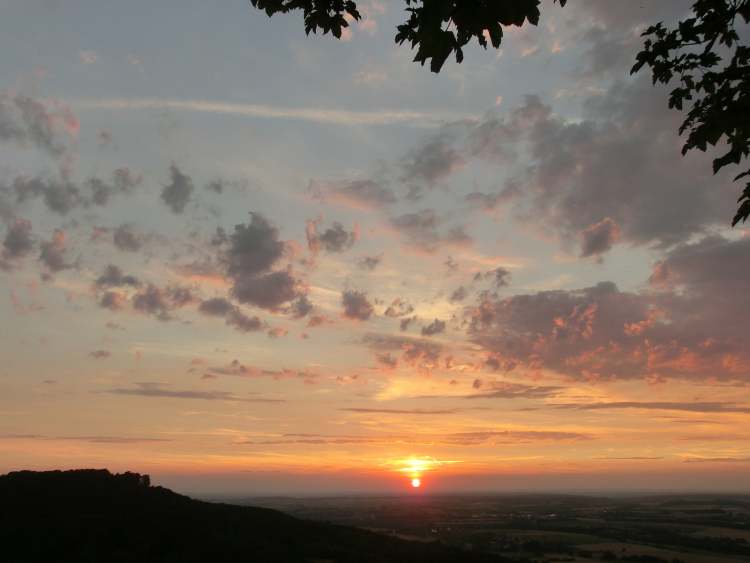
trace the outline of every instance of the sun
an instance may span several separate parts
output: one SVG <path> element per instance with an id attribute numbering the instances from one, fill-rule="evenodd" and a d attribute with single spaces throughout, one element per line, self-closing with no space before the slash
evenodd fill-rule
<path id="1" fill-rule="evenodd" d="M 413 455 L 407 458 L 398 458 L 389 460 L 383 463 L 406 477 L 412 489 L 416 490 L 424 487 L 422 479 L 431 472 L 443 466 L 461 462 L 450 460 L 441 460 L 428 456 L 419 456 Z M 428 482 L 427 486 L 432 487 Z"/>

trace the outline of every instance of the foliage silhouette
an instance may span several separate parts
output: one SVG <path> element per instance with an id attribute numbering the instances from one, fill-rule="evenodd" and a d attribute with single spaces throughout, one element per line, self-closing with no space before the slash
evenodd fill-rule
<path id="1" fill-rule="evenodd" d="M 518 0 L 508 1 L 486 0 L 404 0 L 409 17 L 404 23 L 398 26 L 395 41 L 400 44 L 408 41 L 417 52 L 414 61 L 424 65 L 429 59 L 431 71 L 438 73 L 450 54 L 454 53 L 458 63 L 463 61 L 463 49 L 474 37 L 482 47 L 487 48 L 487 35 L 493 47 L 499 48 L 503 35 L 502 26 L 522 26 L 526 21 L 537 26 L 540 17 L 539 6 L 541 0 Z M 264 10 L 270 16 L 297 10 L 303 10 L 306 34 L 315 33 L 319 27 L 324 34 L 330 32 L 337 38 L 341 37 L 342 29 L 348 26 L 347 17 L 356 20 L 361 18 L 355 2 L 348 0 L 250 0 L 254 7 Z M 564 6 L 568 0 L 553 0 Z"/>
<path id="2" fill-rule="evenodd" d="M 746 25 L 750 19 L 750 0 L 696 0 L 692 7 L 692 16 L 680 22 L 672 29 L 659 22 L 645 31 L 646 41 L 630 73 L 638 72 L 644 65 L 651 68 L 654 83 L 668 83 L 677 76 L 682 84 L 671 91 L 668 107 L 681 110 L 689 101 L 692 105 L 679 131 L 689 133 L 682 154 L 697 148 L 702 151 L 723 141 L 729 146 L 728 151 L 713 161 L 714 173 L 730 164 L 738 164 L 747 159 L 750 149 L 750 47 L 741 44 L 735 25 L 740 17 Z M 486 49 L 488 36 L 493 47 L 499 48 L 503 37 L 502 26 L 531 24 L 538 25 L 540 0 L 404 0 L 409 18 L 397 28 L 396 43 L 408 42 L 417 50 L 414 61 L 424 65 L 429 59 L 432 72 L 439 72 L 452 52 L 459 63 L 463 60 L 463 47 L 474 38 Z M 320 30 L 339 38 L 349 19 L 358 20 L 362 17 L 353 0 L 250 0 L 252 5 L 270 15 L 303 10 L 306 34 Z M 744 222 L 750 215 L 750 180 L 738 200 L 740 204 L 732 223 Z M 735 180 L 750 176 L 749 169 L 736 176 Z M 554 0 L 564 6 L 568 0 Z"/>
<path id="3" fill-rule="evenodd" d="M 410 542 L 358 529 L 300 520 L 273 510 L 196 501 L 161 487 L 150 486 L 148 477 L 134 473 L 114 475 L 104 469 L 42 472 L 21 471 L 0 476 L 0 561 L 7 563 L 53 562 L 58 563 L 160 563 L 285 562 L 322 561 L 368 563 L 393 562 L 436 562 L 499 563 L 507 560 L 495 556 L 466 552 L 434 543 Z"/>
<path id="4" fill-rule="evenodd" d="M 730 164 L 740 164 L 750 154 L 750 48 L 741 42 L 735 26 L 738 21 L 750 22 L 750 0 L 697 0 L 692 7 L 692 16 L 678 23 L 676 27 L 668 28 L 660 22 L 646 30 L 643 34 L 647 39 L 630 73 L 638 72 L 644 65 L 651 68 L 653 82 L 666 84 L 678 77 L 680 84 L 670 92 L 669 107 L 682 111 L 687 103 L 691 106 L 680 128 L 680 134 L 687 132 L 688 136 L 682 150 L 683 154 L 694 149 L 705 151 L 709 145 L 715 146 L 723 140 L 728 146 L 728 151 L 713 161 L 713 173 Z M 733 226 L 750 217 L 750 181 L 738 200 L 740 206 L 732 222 Z M 749 169 L 736 176 L 735 180 L 750 176 Z"/>

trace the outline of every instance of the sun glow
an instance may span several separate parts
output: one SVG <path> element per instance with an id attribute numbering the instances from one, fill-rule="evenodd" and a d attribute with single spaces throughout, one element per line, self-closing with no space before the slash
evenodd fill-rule
<path id="1" fill-rule="evenodd" d="M 434 469 L 440 465 L 440 462 L 432 458 L 422 457 L 424 458 L 416 457 L 411 457 L 400 461 L 397 463 L 401 466 L 398 471 L 409 474 L 414 478 L 418 478 L 420 474 Z"/>
<path id="2" fill-rule="evenodd" d="M 385 465 L 391 466 L 394 470 L 407 476 L 410 482 L 411 488 L 417 489 L 422 487 L 422 478 L 425 473 L 435 470 L 445 465 L 449 464 L 458 463 L 457 461 L 451 461 L 439 460 L 432 457 L 424 456 L 413 456 L 406 458 L 396 459 L 386 462 Z"/>

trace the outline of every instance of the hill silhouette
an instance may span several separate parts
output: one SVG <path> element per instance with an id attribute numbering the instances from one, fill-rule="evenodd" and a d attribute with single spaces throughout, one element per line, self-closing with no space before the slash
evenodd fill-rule
<path id="1" fill-rule="evenodd" d="M 113 474 L 106 470 L 82 470 L 41 472 L 19 471 L 0 476 L 0 561 L 7 563 L 45 562 L 66 563 L 133 563 L 308 562 L 312 563 L 339 562 L 375 563 L 386 562 L 434 562 L 497 563 L 505 559 L 489 555 L 462 551 L 435 543 L 411 542 L 354 528 L 300 520 L 274 510 L 198 501 L 151 484 L 147 476 L 135 473 Z"/>

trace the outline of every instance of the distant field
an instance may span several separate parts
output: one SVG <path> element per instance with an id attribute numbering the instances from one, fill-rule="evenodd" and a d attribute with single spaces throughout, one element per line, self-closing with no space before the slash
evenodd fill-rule
<path id="1" fill-rule="evenodd" d="M 502 534 L 508 537 L 516 538 L 521 541 L 530 539 L 543 540 L 549 542 L 560 542 L 569 545 L 576 545 L 589 544 L 604 541 L 601 537 L 581 533 L 558 531 L 528 530 L 523 530 L 503 529 Z"/>
<path id="2" fill-rule="evenodd" d="M 601 552 L 610 551 L 621 557 L 623 555 L 648 555 L 661 558 L 667 561 L 672 561 L 677 558 L 685 563 L 747 563 L 748 558 L 737 558 L 712 554 L 697 554 L 654 547 L 635 544 L 615 542 L 605 542 L 607 543 L 586 544 L 578 546 L 582 549 L 594 552 Z"/>
<path id="3" fill-rule="evenodd" d="M 710 527 L 695 530 L 692 534 L 698 537 L 709 537 L 716 538 L 727 537 L 735 539 L 744 539 L 750 542 L 750 530 L 741 530 L 732 528 Z"/>
<path id="4" fill-rule="evenodd" d="M 609 561 L 638 562 L 639 556 L 650 563 L 750 563 L 750 497 L 741 495 L 618 497 L 614 498 L 564 495 L 471 496 L 348 498 L 304 499 L 258 499 L 259 503 L 300 517 L 375 529 L 396 537 L 434 541 L 494 553 L 519 562 L 588 562 Z"/>

